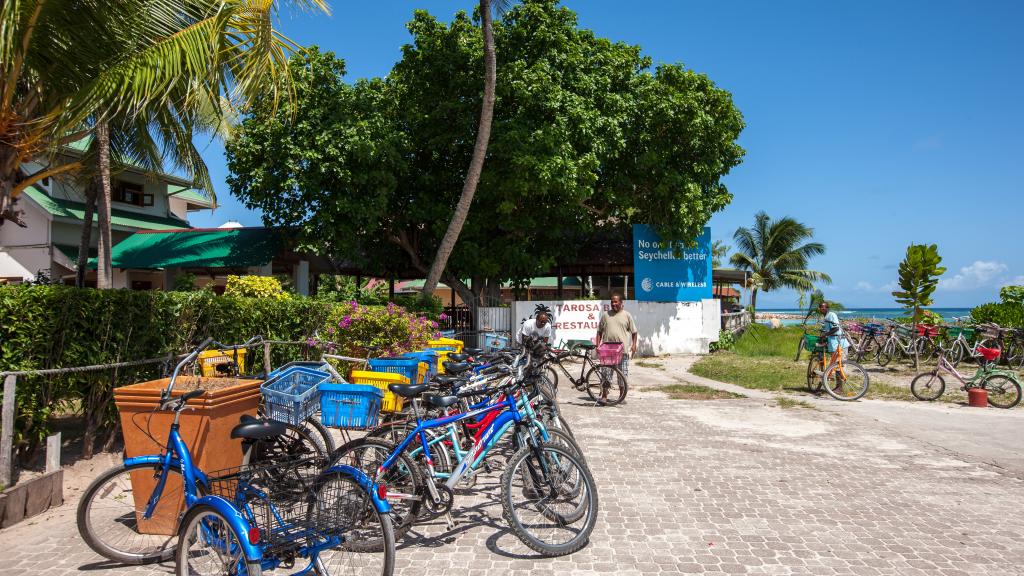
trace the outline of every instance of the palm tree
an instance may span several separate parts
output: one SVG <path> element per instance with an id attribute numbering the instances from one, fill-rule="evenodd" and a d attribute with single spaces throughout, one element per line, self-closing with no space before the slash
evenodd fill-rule
<path id="1" fill-rule="evenodd" d="M 496 61 L 490 0 L 480 0 L 479 6 L 484 44 L 484 89 L 483 100 L 475 145 L 461 195 L 447 229 L 436 253 L 422 290 L 422 297 L 427 298 L 432 295 L 443 273 L 467 217 L 481 174 L 487 149 L 492 123 L 496 84 Z M 502 7 L 508 3 L 498 0 Z"/>
<path id="2" fill-rule="evenodd" d="M 66 0 L 20 0 L 0 3 L 0 155 L 0 219 L 18 220 L 10 204 L 26 187 L 41 179 L 82 167 L 77 161 L 54 166 L 19 178 L 20 165 L 45 153 L 53 158 L 62 146 L 82 138 L 106 122 L 114 124 L 137 118 L 179 117 L 187 126 L 198 110 L 226 101 L 241 107 L 268 89 L 276 100 L 287 87 L 287 55 L 299 47 L 271 27 L 279 3 L 271 1 L 231 0 L 88 0 L 71 3 Z M 327 11 L 325 0 L 291 0 L 296 6 Z M 102 201 L 98 202 L 99 218 L 104 219 Z"/>
<path id="3" fill-rule="evenodd" d="M 725 259 L 728 255 L 731 248 L 730 246 L 726 244 L 721 240 L 714 240 L 711 249 L 712 253 L 712 268 L 720 268 Z"/>
<path id="4" fill-rule="evenodd" d="M 815 256 L 824 254 L 826 248 L 819 242 L 806 242 L 813 238 L 813 229 L 789 217 L 773 220 L 763 211 L 755 214 L 755 223 L 752 229 L 741 227 L 734 233 L 734 240 L 738 251 L 732 255 L 730 262 L 738 268 L 751 271 L 751 311 L 756 314 L 756 297 L 759 290 L 769 291 L 783 287 L 808 290 L 812 290 L 815 282 L 831 283 L 831 279 L 827 274 L 808 269 L 808 261 Z"/>

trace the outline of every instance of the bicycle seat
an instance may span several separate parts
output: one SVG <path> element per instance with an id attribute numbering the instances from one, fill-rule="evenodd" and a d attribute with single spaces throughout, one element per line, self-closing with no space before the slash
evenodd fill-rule
<path id="1" fill-rule="evenodd" d="M 591 350 L 597 348 L 597 345 L 593 343 L 580 343 L 575 346 L 575 348 L 585 350 Z"/>
<path id="2" fill-rule="evenodd" d="M 978 347 L 977 352 L 982 356 L 985 361 L 990 362 L 997 360 L 1001 354 L 1001 350 L 998 348 L 992 348 Z"/>
<path id="3" fill-rule="evenodd" d="M 473 357 L 481 355 L 485 352 L 483 349 L 477 348 L 463 348 L 463 353 Z M 451 357 L 451 355 L 448 356 Z"/>
<path id="4" fill-rule="evenodd" d="M 422 398 L 432 405 L 441 408 L 445 408 L 457 403 L 460 399 L 456 396 L 444 396 L 433 394 L 426 394 Z"/>
<path id="5" fill-rule="evenodd" d="M 394 393 L 405 398 L 411 398 L 417 396 L 429 388 L 428 384 L 402 385 L 404 384 L 389 384 L 388 389 Z"/>
<path id="6" fill-rule="evenodd" d="M 449 362 L 444 362 L 445 373 L 453 375 L 457 375 L 470 370 L 473 366 L 468 363 L 462 362 L 457 363 Z"/>
<path id="7" fill-rule="evenodd" d="M 230 434 L 231 439 L 244 439 L 257 440 L 269 438 L 285 434 L 287 430 L 286 425 L 282 422 L 270 419 L 262 419 L 247 415 L 242 415 L 240 419 L 240 423 L 233 428 Z"/>
<path id="8" fill-rule="evenodd" d="M 471 356 L 465 353 L 461 353 L 455 354 L 453 353 L 448 355 L 449 360 L 454 362 L 458 362 L 460 363 L 465 361 Z"/>
<path id="9" fill-rule="evenodd" d="M 464 381 L 466 379 L 462 376 L 446 375 L 438 375 L 432 380 L 442 386 L 450 386 L 456 383 Z"/>

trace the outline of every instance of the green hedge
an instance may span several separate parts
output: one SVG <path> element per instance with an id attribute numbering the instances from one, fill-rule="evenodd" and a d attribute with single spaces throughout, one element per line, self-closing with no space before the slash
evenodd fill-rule
<path id="1" fill-rule="evenodd" d="M 1016 302 L 1005 302 L 1001 303 L 988 303 L 974 308 L 971 312 L 972 319 L 977 323 L 988 322 L 993 322 L 1003 327 L 1024 327 L 1024 305 Z"/>
<path id="2" fill-rule="evenodd" d="M 224 343 L 240 343 L 257 334 L 271 340 L 308 342 L 307 346 L 274 347 L 274 366 L 294 358 L 319 356 L 316 338 L 341 342 L 340 354 L 356 354 L 373 345 L 395 353 L 421 347 L 435 334 L 436 323 L 396 306 L 362 306 L 354 315 L 352 304 L 330 302 L 311 298 L 265 299 L 217 296 L 208 291 L 176 292 L 77 289 L 63 286 L 0 286 L 0 370 L 35 370 L 100 364 L 165 356 L 170 352 L 181 353 L 208 335 Z M 115 430 L 116 415 L 112 403 L 112 388 L 161 375 L 159 366 L 56 377 L 23 377 L 18 380 L 16 438 L 21 456 L 31 455 L 50 431 L 51 414 L 74 411 L 85 416 L 88 442 L 103 432 Z"/>

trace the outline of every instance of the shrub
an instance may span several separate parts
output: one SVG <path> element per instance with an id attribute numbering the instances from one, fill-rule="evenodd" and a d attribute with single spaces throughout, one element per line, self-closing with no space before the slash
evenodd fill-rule
<path id="1" fill-rule="evenodd" d="M 1024 303 L 1024 286 L 1005 286 L 1000 289 L 1000 298 L 1003 303 L 1013 303 L 1020 304 Z"/>
<path id="2" fill-rule="evenodd" d="M 227 296 L 262 298 L 269 298 L 282 300 L 291 298 L 290 294 L 284 291 L 280 280 L 274 277 L 249 275 L 245 276 L 228 275 L 224 294 Z"/>
<path id="3" fill-rule="evenodd" d="M 735 338 L 732 332 L 728 330 L 720 330 L 719 338 L 717 342 L 712 342 L 708 348 L 712 352 L 720 350 L 733 350 L 735 343 Z"/>
<path id="4" fill-rule="evenodd" d="M 987 303 L 972 309 L 971 314 L 973 321 L 977 323 L 992 322 L 1004 327 L 1024 327 L 1024 304 L 1011 302 L 1004 302 L 1002 303 Z"/>

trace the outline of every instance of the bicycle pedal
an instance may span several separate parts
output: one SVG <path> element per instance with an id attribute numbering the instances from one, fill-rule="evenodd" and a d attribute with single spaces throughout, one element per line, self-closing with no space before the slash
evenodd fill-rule
<path id="1" fill-rule="evenodd" d="M 492 473 L 493 471 L 492 467 L 487 461 L 483 462 L 483 468 L 486 473 Z"/>
<path id="2" fill-rule="evenodd" d="M 445 514 L 446 526 L 449 531 L 453 530 L 457 527 L 457 523 L 452 516 L 450 512 Z"/>

